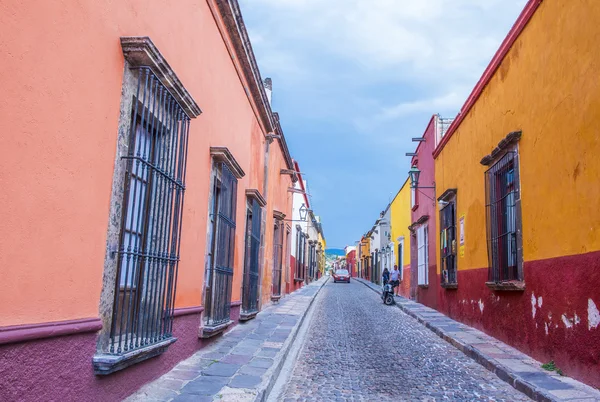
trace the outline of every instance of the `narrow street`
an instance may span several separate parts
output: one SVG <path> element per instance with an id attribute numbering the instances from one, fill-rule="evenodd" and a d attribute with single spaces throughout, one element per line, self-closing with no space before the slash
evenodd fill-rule
<path id="1" fill-rule="evenodd" d="M 305 340 L 281 399 L 285 401 L 397 401 L 412 400 L 525 401 L 529 399 L 493 374 L 394 306 L 384 306 L 376 293 L 354 279 L 350 284 L 334 283 L 330 280 L 321 291 L 314 304 L 314 311 Z"/>

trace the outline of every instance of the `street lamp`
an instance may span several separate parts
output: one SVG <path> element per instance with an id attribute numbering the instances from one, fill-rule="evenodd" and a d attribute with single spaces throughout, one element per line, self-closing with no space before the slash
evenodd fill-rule
<path id="1" fill-rule="evenodd" d="M 421 171 L 418 169 L 416 165 L 413 165 L 409 171 L 409 175 L 411 182 L 411 188 L 416 190 L 419 189 L 433 189 L 434 191 L 434 196 L 435 194 L 435 182 L 433 186 L 419 186 L 419 179 Z M 428 198 L 434 201 L 434 206 L 436 201 L 432 198 L 422 193 L 424 195 Z"/>
<path id="2" fill-rule="evenodd" d="M 304 203 L 303 203 L 300 208 L 299 210 L 300 220 L 302 221 L 306 221 L 306 219 L 308 211 Z"/>
<path id="3" fill-rule="evenodd" d="M 420 174 L 420 170 L 418 169 L 416 165 L 413 165 L 409 171 L 409 175 L 411 182 L 411 188 L 417 188 Z"/>

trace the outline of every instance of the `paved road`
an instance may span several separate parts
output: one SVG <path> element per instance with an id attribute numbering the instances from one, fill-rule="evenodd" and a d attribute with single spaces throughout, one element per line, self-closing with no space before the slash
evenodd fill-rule
<path id="1" fill-rule="evenodd" d="M 364 285 L 354 281 L 349 284 L 328 282 L 315 302 L 315 309 L 308 332 L 289 381 L 284 390 L 284 401 L 420 401 L 424 400 L 481 401 L 530 401 L 527 397 L 469 358 L 396 307 L 383 305 L 378 295 Z"/>

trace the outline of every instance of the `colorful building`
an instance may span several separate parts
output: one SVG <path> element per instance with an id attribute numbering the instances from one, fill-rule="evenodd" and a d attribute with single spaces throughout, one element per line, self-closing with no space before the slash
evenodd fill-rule
<path id="1" fill-rule="evenodd" d="M 600 35 L 600 3 L 593 0 L 570 2 L 555 0 L 530 0 L 487 68 L 455 120 L 435 150 L 435 176 L 422 180 L 425 186 L 435 180 L 438 207 L 429 210 L 430 234 L 436 241 L 434 266 L 439 264 L 441 271 L 430 270 L 430 278 L 442 276 L 444 288 L 431 281 L 428 288 L 438 293 L 437 308 L 454 318 L 480 329 L 543 362 L 553 361 L 565 374 L 600 387 L 600 185 L 600 134 L 600 82 L 597 77 L 600 61 L 597 40 Z M 426 295 L 424 302 L 435 301 L 434 297 Z"/>
<path id="2" fill-rule="evenodd" d="M 420 171 L 420 175 L 417 190 L 411 185 L 411 193 L 410 206 L 411 210 L 410 239 L 411 276 L 410 287 L 410 297 L 420 303 L 436 309 L 439 283 L 439 278 L 437 274 L 436 253 L 436 223 L 434 217 L 436 213 L 434 163 L 432 153 L 435 148 L 437 134 L 437 115 L 433 115 L 430 120 L 424 133 L 418 140 L 418 145 L 411 161 L 411 166 Z"/>
<path id="3" fill-rule="evenodd" d="M 356 247 L 352 246 L 346 246 L 345 248 L 346 262 L 346 266 L 352 278 L 357 276 L 356 257 Z"/>
<path id="4" fill-rule="evenodd" d="M 155 1 L 143 5 L 131 0 L 108 4 L 84 0 L 62 7 L 11 2 L 10 12 L 0 14 L 0 46 L 4 51 L 0 84 L 4 93 L 0 154 L 3 166 L 0 227 L 8 235 L 0 239 L 0 372 L 0 400 L 82 400 L 119 400 L 164 373 L 239 320 L 250 319 L 267 304 L 285 295 L 291 241 L 292 193 L 297 176 L 277 114 L 270 109 L 271 83 L 261 78 L 236 1 L 171 2 Z"/>
<path id="5" fill-rule="evenodd" d="M 392 201 L 390 206 L 391 232 L 391 240 L 393 252 L 393 264 L 398 266 L 401 273 L 401 278 L 400 291 L 402 296 L 406 297 L 410 297 L 410 285 L 412 280 L 410 270 L 411 255 L 410 252 L 410 238 L 411 234 L 409 228 L 411 224 L 411 207 L 410 209 L 411 196 L 410 181 L 407 179 L 398 192 Z"/>

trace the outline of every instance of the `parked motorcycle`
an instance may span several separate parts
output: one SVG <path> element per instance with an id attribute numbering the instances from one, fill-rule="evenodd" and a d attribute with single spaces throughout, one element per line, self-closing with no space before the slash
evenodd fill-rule
<path id="1" fill-rule="evenodd" d="M 384 282 L 381 297 L 385 305 L 393 305 L 397 302 L 395 302 L 393 286 L 388 282 Z"/>

